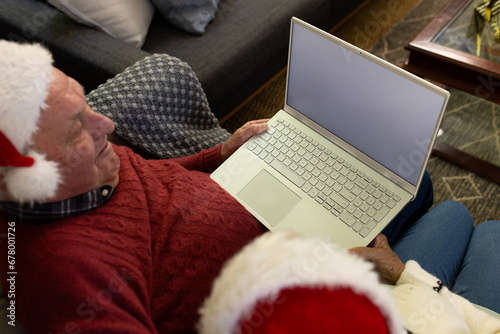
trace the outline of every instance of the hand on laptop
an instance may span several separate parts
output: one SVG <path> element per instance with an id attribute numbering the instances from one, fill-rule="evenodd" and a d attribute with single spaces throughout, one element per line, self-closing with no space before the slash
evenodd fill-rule
<path id="1" fill-rule="evenodd" d="M 221 152 L 221 162 L 223 162 L 228 158 L 242 145 L 249 139 L 254 135 L 259 134 L 263 132 L 267 129 L 267 123 L 269 119 L 263 119 L 259 120 L 249 121 L 240 128 L 222 145 Z"/>
<path id="2" fill-rule="evenodd" d="M 394 253 L 388 243 L 386 236 L 382 234 L 379 234 L 368 247 L 358 247 L 350 249 L 349 252 L 364 258 L 369 261 L 373 262 L 375 264 L 375 268 L 381 277 L 381 282 L 394 285 L 399 278 L 405 267 L 404 263 L 399 258 L 395 252 Z"/>

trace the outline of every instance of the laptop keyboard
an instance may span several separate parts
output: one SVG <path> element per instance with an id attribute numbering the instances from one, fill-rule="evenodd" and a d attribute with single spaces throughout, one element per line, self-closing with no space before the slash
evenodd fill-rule
<path id="1" fill-rule="evenodd" d="M 370 232 L 396 205 L 400 198 L 349 163 L 285 120 L 278 118 L 276 122 L 269 124 L 267 131 L 254 141 L 248 145 L 248 149 L 261 159 L 279 172 L 326 209 L 363 237 L 367 236 Z"/>

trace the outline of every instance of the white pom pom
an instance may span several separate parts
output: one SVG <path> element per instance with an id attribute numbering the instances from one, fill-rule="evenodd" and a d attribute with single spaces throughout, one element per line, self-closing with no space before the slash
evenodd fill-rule
<path id="1" fill-rule="evenodd" d="M 31 151 L 27 155 L 35 159 L 35 163 L 30 167 L 24 167 L 10 168 L 5 174 L 4 182 L 12 199 L 21 202 L 41 202 L 54 196 L 60 181 L 60 177 L 56 163 L 46 160 L 44 155 Z"/>

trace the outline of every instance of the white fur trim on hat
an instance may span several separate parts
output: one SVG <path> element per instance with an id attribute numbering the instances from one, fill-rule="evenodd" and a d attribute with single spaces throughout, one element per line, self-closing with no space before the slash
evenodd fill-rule
<path id="1" fill-rule="evenodd" d="M 45 107 L 45 101 L 48 95 L 48 90 L 52 77 L 52 56 L 46 49 L 37 44 L 19 44 L 14 42 L 0 41 L 0 124 L 1 130 L 17 149 L 21 153 L 29 142 L 32 134 L 36 131 L 41 107 Z"/>
<path id="2" fill-rule="evenodd" d="M 41 109 L 45 108 L 53 71 L 52 65 L 53 61 L 50 52 L 40 45 L 36 44 L 21 44 L 0 39 L 0 129 L 20 154 L 24 156 L 28 154 L 36 160 L 34 165 L 30 167 L 6 167 L 0 168 L 0 172 L 4 177 L 4 182 L 9 192 L 10 198 L 20 201 L 40 201 L 54 195 L 59 181 L 59 175 L 56 164 L 47 162 L 44 156 L 33 152 L 26 152 L 31 142 L 32 136 L 36 131 Z"/>
<path id="3" fill-rule="evenodd" d="M 379 309 L 386 320 L 390 333 L 401 333 L 403 328 L 387 287 L 380 284 L 372 264 L 319 238 L 303 238 L 287 232 L 268 232 L 248 245 L 226 263 L 219 277 L 215 280 L 211 294 L 200 310 L 201 319 L 198 325 L 201 334 L 232 334 L 241 319 L 249 314 L 257 302 L 264 299 L 272 301 L 276 299 L 280 290 L 296 287 L 328 287 L 351 288 L 355 293 L 366 296 Z"/>
<path id="4" fill-rule="evenodd" d="M 4 183 L 11 197 L 21 202 L 43 201 L 54 196 L 60 180 L 56 163 L 51 161 L 47 161 L 44 156 L 31 150 L 28 155 L 34 158 L 35 162 L 33 166 L 29 167 L 8 168 L 4 175 L 5 176 Z"/>

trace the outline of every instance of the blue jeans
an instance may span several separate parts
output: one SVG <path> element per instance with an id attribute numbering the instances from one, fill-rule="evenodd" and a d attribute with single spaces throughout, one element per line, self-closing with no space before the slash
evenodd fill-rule
<path id="1" fill-rule="evenodd" d="M 390 245 L 391 245 L 409 228 L 422 216 L 429 210 L 433 203 L 433 188 L 430 176 L 427 171 L 425 173 L 415 199 L 406 205 L 406 206 L 391 222 L 382 232 L 387 238 Z"/>
<path id="2" fill-rule="evenodd" d="M 500 221 L 487 221 L 479 224 L 474 230 L 463 262 L 460 269 L 452 291 L 477 304 L 490 309 L 500 314 L 500 287 L 499 283 L 500 271 Z"/>
<path id="3" fill-rule="evenodd" d="M 404 263 L 409 260 L 415 260 L 427 271 L 442 280 L 443 284 L 457 294 L 462 296 L 472 302 L 500 313 L 500 286 L 497 281 L 500 276 L 500 221 L 485 222 L 474 228 L 473 220 L 468 210 L 458 202 L 448 201 L 440 204 L 419 219 L 392 244 L 393 249 Z"/>

